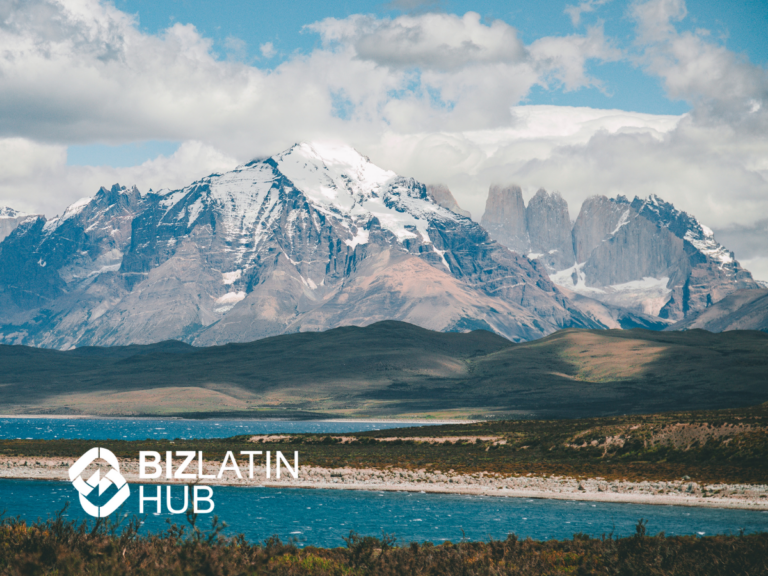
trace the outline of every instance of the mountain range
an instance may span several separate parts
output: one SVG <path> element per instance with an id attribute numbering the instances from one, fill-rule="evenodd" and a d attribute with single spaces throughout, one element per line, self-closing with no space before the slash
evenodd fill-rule
<path id="1" fill-rule="evenodd" d="M 252 340 L 283 333 L 323 330 L 342 325 L 365 325 L 384 319 L 402 320 L 435 330 L 452 331 L 485 328 L 515 341 L 532 340 L 564 327 L 600 327 L 583 313 L 549 279 L 543 266 L 491 240 L 480 224 L 438 205 L 420 182 L 381 169 L 349 147 L 300 144 L 274 157 L 252 161 L 230 172 L 211 175 L 180 190 L 140 191 L 115 185 L 68 207 L 64 214 L 48 221 L 42 216 L 24 218 L 0 246 L 0 338 L 1 342 L 67 349 L 74 346 L 146 343 L 174 339 L 200 345 Z"/>
<path id="2" fill-rule="evenodd" d="M 572 225 L 564 199 L 541 190 L 525 206 L 520 188 L 493 186 L 480 225 L 469 218 L 444 185 L 428 186 L 380 168 L 347 145 L 298 144 L 273 157 L 254 160 L 227 173 L 210 175 L 179 190 L 142 191 L 117 185 L 74 203 L 56 218 L 22 215 L 6 207 L 0 218 L 0 286 L 0 342 L 63 349 L 81 346 L 143 344 L 175 339 L 198 346 L 251 341 L 280 334 L 323 330 L 346 325 L 364 326 L 382 320 L 400 320 L 434 330 L 462 332 L 482 328 L 516 342 L 533 340 L 563 328 L 664 328 L 691 318 L 739 289 L 749 291 L 760 287 L 704 225 L 660 199 L 589 198 Z"/>
<path id="3" fill-rule="evenodd" d="M 752 290 L 761 288 L 748 271 L 742 268 L 733 254 L 717 242 L 712 231 L 693 216 L 678 210 L 671 204 L 654 195 L 646 199 L 618 197 L 592 196 L 583 203 L 575 222 L 571 223 L 567 203 L 559 194 L 539 190 L 525 207 L 520 187 L 491 187 L 482 222 L 493 238 L 533 260 L 545 264 L 552 281 L 568 292 L 639 313 L 672 324 L 704 310 L 737 290 Z"/>

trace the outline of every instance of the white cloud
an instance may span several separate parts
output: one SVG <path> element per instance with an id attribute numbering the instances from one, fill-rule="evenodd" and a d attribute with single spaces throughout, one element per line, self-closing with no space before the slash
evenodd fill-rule
<path id="1" fill-rule="evenodd" d="M 601 86 L 600 82 L 588 76 L 586 72 L 586 62 L 591 59 L 605 62 L 618 60 L 622 58 L 622 52 L 611 45 L 604 36 L 602 26 L 589 27 L 586 36 L 574 35 L 562 37 L 546 37 L 533 42 L 530 48 L 530 53 L 538 64 L 539 68 L 558 82 L 568 91 L 589 86 Z"/>
<path id="2" fill-rule="evenodd" d="M 212 52 L 212 42 L 190 25 L 176 24 L 156 35 L 141 33 L 132 17 L 99 0 L 17 0 L 0 4 L 0 203 L 28 211 L 59 212 L 66 203 L 117 181 L 142 187 L 181 186 L 206 173 L 286 148 L 295 141 L 333 138 L 350 143 L 384 166 L 425 181 L 448 183 L 462 205 L 480 218 L 490 182 L 517 182 L 531 192 L 540 187 L 560 190 L 574 209 L 590 194 L 661 195 L 717 229 L 746 225 L 732 240 L 746 246 L 752 224 L 768 211 L 768 83 L 766 70 L 729 51 L 704 31 L 680 32 L 676 26 L 688 13 L 682 0 L 653 0 L 632 5 L 631 14 L 639 24 L 632 60 L 647 73 L 660 77 L 670 97 L 690 101 L 694 111 L 682 118 L 568 107 L 519 106 L 534 86 L 572 90 L 601 84 L 587 72 L 589 63 L 625 58 L 599 25 L 576 35 L 541 38 L 525 46 L 516 29 L 501 21 L 484 22 L 478 15 L 422 14 L 386 19 L 357 15 L 342 19 L 326 19 L 308 27 L 320 35 L 322 46 L 305 55 L 293 55 L 270 72 L 248 64 L 237 56 L 243 47 L 235 38 L 228 43 L 230 58 L 222 61 Z M 175 155 L 126 169 L 66 166 L 67 143 L 123 143 L 144 140 L 186 141 Z M 587 0 L 568 12 L 575 21 L 602 2 Z M 259 48 L 266 59 L 276 48 L 268 43 Z"/>
<path id="3" fill-rule="evenodd" d="M 739 258 L 738 252 L 736 255 L 741 265 L 752 273 L 753 277 L 764 282 L 768 282 L 768 257 L 764 257 L 760 256 L 751 258 Z"/>
<path id="4" fill-rule="evenodd" d="M 651 0 L 644 2 L 635 2 L 630 9 L 638 28 L 638 41 L 646 44 L 666 38 L 676 34 L 674 22 L 683 20 L 687 14 L 687 9 L 684 0 Z"/>
<path id="5" fill-rule="evenodd" d="M 27 139 L 0 139 L 0 206 L 10 206 L 28 213 L 42 213 L 49 217 L 62 213 L 65 207 L 80 198 L 94 195 L 100 187 L 118 183 L 129 186 L 136 185 L 143 193 L 152 188 L 179 188 L 211 173 L 232 169 L 237 165 L 237 161 L 200 142 L 190 141 L 182 143 L 174 154 L 168 157 L 162 156 L 133 167 L 117 168 L 106 166 L 66 166 L 66 146 L 39 144 Z"/>
<path id="6" fill-rule="evenodd" d="M 768 245 L 768 220 L 761 214 L 762 219 L 749 226 L 738 224 L 728 226 L 724 228 L 714 228 L 716 239 L 736 252 L 736 256 L 745 267 L 752 272 L 754 277 L 764 281 L 768 281 L 768 255 L 765 250 Z"/>
<path id="7" fill-rule="evenodd" d="M 269 59 L 275 56 L 277 52 L 272 42 L 267 42 L 260 45 L 260 51 L 263 57 Z"/>
<path id="8" fill-rule="evenodd" d="M 359 15 L 340 20 L 330 18 L 306 27 L 320 34 L 326 45 L 337 43 L 352 46 L 357 58 L 395 69 L 418 67 L 423 70 L 456 71 L 471 65 L 521 63 L 527 58 L 524 44 L 518 39 L 516 30 L 502 21 L 497 20 L 488 25 L 481 23 L 479 13 L 469 12 L 462 17 L 449 14 L 430 13 L 418 16 L 402 16 L 392 20 Z"/>
<path id="9" fill-rule="evenodd" d="M 768 111 L 765 106 L 768 101 L 768 70 L 750 63 L 744 56 L 736 54 L 712 39 L 708 31 L 699 29 L 694 32 L 677 32 L 674 23 L 686 17 L 687 11 L 684 0 L 651 0 L 645 3 L 635 5 L 632 12 L 638 24 L 638 45 L 643 53 L 637 60 L 648 72 L 661 78 L 670 97 L 687 101 L 695 106 L 694 113 L 700 124 L 727 123 L 735 128 L 765 131 L 768 126 Z"/>
<path id="10" fill-rule="evenodd" d="M 485 25 L 477 13 L 470 12 L 461 17 L 449 14 L 427 14 L 386 19 L 357 15 L 342 19 L 329 18 L 307 27 L 321 35 L 325 49 L 338 55 L 343 54 L 352 61 L 374 64 L 377 71 L 384 69 L 390 79 L 403 88 L 409 86 L 406 96 L 393 97 L 389 94 L 377 108 L 388 127 L 403 132 L 477 129 L 511 125 L 510 108 L 524 98 L 534 85 L 563 85 L 568 89 L 594 84 L 585 71 L 588 60 L 609 61 L 619 57 L 619 52 L 604 38 L 601 28 L 591 28 L 586 35 L 573 35 L 561 38 L 543 38 L 526 48 L 514 28 L 499 19 Z"/>
<path id="11" fill-rule="evenodd" d="M 211 49 L 211 41 L 200 36 L 194 26 L 176 24 L 156 36 L 140 33 L 133 20 L 112 6 L 91 0 L 56 2 L 52 0 L 33 0 L 12 3 L 0 29 L 0 74 L 3 97 L 0 101 L 0 136 L 24 137 L 42 141 L 65 143 L 90 142 L 122 142 L 150 139 L 182 140 L 195 139 L 242 150 L 246 146 L 273 145 L 281 121 L 295 128 L 303 123 L 330 129 L 330 98 L 321 85 L 306 87 L 308 61 L 291 62 L 283 71 L 269 72 L 238 62 L 217 60 Z M 264 141 L 253 144 L 253 133 L 259 128 Z"/>
<path id="12" fill-rule="evenodd" d="M 247 55 L 247 43 L 243 40 L 234 36 L 228 36 L 225 40 L 224 44 L 227 52 L 228 59 L 241 61 L 246 59 Z"/>
<path id="13" fill-rule="evenodd" d="M 478 220 L 482 214 L 489 185 L 494 182 L 514 182 L 526 187 L 531 196 L 540 186 L 561 191 L 576 212 L 584 197 L 601 192 L 594 175 L 595 161 L 588 157 L 597 152 L 589 146 L 594 139 L 627 136 L 653 142 L 662 142 L 677 126 L 681 118 L 677 116 L 662 116 L 621 111 L 555 106 L 519 106 L 512 109 L 513 125 L 505 128 L 475 131 L 407 134 L 389 132 L 378 146 L 373 146 L 369 153 L 372 159 L 403 173 L 412 175 L 427 182 L 443 182 L 449 185 L 462 206 L 472 212 Z M 610 176 L 605 176 L 606 193 L 616 193 L 616 182 L 631 179 L 619 177 L 623 166 L 611 167 L 607 161 Z M 640 188 L 630 185 L 620 193 L 640 193 Z M 574 155 L 584 150 L 582 160 L 570 160 L 568 154 Z"/>
<path id="14" fill-rule="evenodd" d="M 0 30 L 0 74 L 3 96 L 0 100 L 0 137 L 23 137 L 55 143 L 122 142 L 148 139 L 205 141 L 230 154 L 246 156 L 265 153 L 298 140 L 330 134 L 346 138 L 351 134 L 367 134 L 389 126 L 401 130 L 466 129 L 510 124 L 509 110 L 536 84 L 546 84 L 551 73 L 569 86 L 584 83 L 583 65 L 588 58 L 603 58 L 598 36 L 570 37 L 563 42 L 540 43 L 532 56 L 518 38 L 515 29 L 498 20 L 484 25 L 477 14 L 404 16 L 391 20 L 360 16 L 326 20 L 309 27 L 320 34 L 326 46 L 305 56 L 296 55 L 269 72 L 237 60 L 243 45 L 234 38 L 228 44 L 233 59 L 221 61 L 212 53 L 212 43 L 190 25 L 176 24 L 156 36 L 140 32 L 134 20 L 111 5 L 93 0 L 29 0 L 11 2 Z M 338 98 L 345 100 L 345 122 L 338 117 Z"/>
<path id="15" fill-rule="evenodd" d="M 573 26 L 579 26 L 581 22 L 581 15 L 585 13 L 591 13 L 598 7 L 607 3 L 611 0 L 585 0 L 577 5 L 567 5 L 564 12 L 570 16 Z"/>

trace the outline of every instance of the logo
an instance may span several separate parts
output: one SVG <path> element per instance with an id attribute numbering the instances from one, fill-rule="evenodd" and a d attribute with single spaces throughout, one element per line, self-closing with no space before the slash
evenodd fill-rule
<path id="1" fill-rule="evenodd" d="M 80 504 L 85 512 L 91 516 L 101 518 L 108 516 L 124 503 L 130 494 L 129 486 L 119 470 L 119 463 L 116 457 L 110 450 L 102 448 L 92 448 L 83 455 L 69 470 L 70 480 L 79 493 Z M 83 480 L 81 474 L 97 459 L 104 459 L 112 468 L 105 476 L 101 478 L 101 473 L 98 469 L 88 480 Z M 98 495 L 103 494 L 110 486 L 114 485 L 118 491 L 107 503 L 101 506 L 96 506 L 86 498 L 98 487 Z"/>

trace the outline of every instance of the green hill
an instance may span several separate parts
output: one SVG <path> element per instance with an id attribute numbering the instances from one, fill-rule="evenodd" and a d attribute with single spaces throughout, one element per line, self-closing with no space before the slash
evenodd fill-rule
<path id="1" fill-rule="evenodd" d="M 386 321 L 363 328 L 343 327 L 320 333 L 297 333 L 241 344 L 196 348 L 175 341 L 152 345 L 103 348 L 81 348 L 65 352 L 20 346 L 0 346 L 0 413 L 27 413 L 284 417 L 342 416 L 347 417 L 571 417 L 751 406 L 768 400 L 768 334 L 744 330 L 715 334 L 699 330 L 683 332 L 565 330 L 533 342 L 516 344 L 482 330 L 462 334 L 434 332 L 403 323 Z"/>

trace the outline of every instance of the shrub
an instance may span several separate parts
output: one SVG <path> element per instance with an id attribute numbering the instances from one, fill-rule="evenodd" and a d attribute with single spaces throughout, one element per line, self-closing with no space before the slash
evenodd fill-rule
<path id="1" fill-rule="evenodd" d="M 647 536 L 643 520 L 638 524 L 636 534 L 628 538 L 604 537 L 597 539 L 579 533 L 570 540 L 540 542 L 511 535 L 501 541 L 445 543 L 439 546 L 414 542 L 398 547 L 394 538 L 386 534 L 379 538 L 350 533 L 344 548 L 326 549 L 310 547 L 300 550 L 294 542 L 284 543 L 275 536 L 262 543 L 251 544 L 241 536 L 230 538 L 222 535 L 223 525 L 215 518 L 209 530 L 201 530 L 194 515 L 188 515 L 189 526 L 170 525 L 166 531 L 156 534 L 140 534 L 138 518 L 122 523 L 107 519 L 79 523 L 63 520 L 63 510 L 53 518 L 29 525 L 18 518 L 0 520 L 0 574 L 114 575 L 135 574 L 158 575 L 184 575 L 189 574 L 234 575 L 243 574 L 324 576 L 359 575 L 394 576 L 405 574 L 486 576 L 503 575 L 534 576 L 556 574 L 623 576 L 635 575 L 662 576 L 755 575 L 768 573 L 768 534 L 700 537 Z"/>

